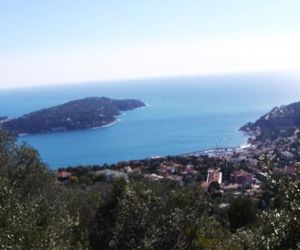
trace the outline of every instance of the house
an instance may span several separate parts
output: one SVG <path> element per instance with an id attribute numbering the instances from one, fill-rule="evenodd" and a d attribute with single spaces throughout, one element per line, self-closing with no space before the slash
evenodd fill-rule
<path id="1" fill-rule="evenodd" d="M 274 168 L 274 173 L 278 175 L 281 174 L 283 174 L 291 176 L 296 175 L 296 168 L 292 166 L 286 166 L 283 168 Z"/>
<path id="2" fill-rule="evenodd" d="M 164 177 L 156 174 L 149 174 L 145 175 L 145 177 L 153 181 L 156 181 L 164 179 Z"/>
<path id="3" fill-rule="evenodd" d="M 107 169 L 103 169 L 105 170 L 100 170 L 95 173 L 95 176 L 98 177 L 102 176 L 105 180 L 109 182 L 114 180 L 115 179 L 122 178 L 126 180 L 128 180 L 128 175 L 125 173 L 118 171 Z"/>
<path id="4" fill-rule="evenodd" d="M 207 178 L 206 182 L 210 184 L 212 182 L 216 182 L 220 184 L 222 183 L 222 172 L 220 172 L 220 169 L 208 169 Z"/>
<path id="5" fill-rule="evenodd" d="M 130 166 L 126 166 L 125 168 L 124 166 L 124 172 L 127 174 L 131 174 L 133 171 L 131 167 Z"/>
<path id="6" fill-rule="evenodd" d="M 172 174 L 179 173 L 182 168 L 183 170 L 184 166 L 182 166 L 182 165 L 172 161 L 168 161 L 166 162 L 162 162 L 164 163 L 160 164 L 159 170 L 161 174 L 165 174 L 167 173 Z"/>
<path id="7" fill-rule="evenodd" d="M 136 167 L 134 168 L 133 168 L 132 172 L 135 174 L 139 174 L 137 175 L 142 174 L 142 171 L 140 167 Z"/>
<path id="8" fill-rule="evenodd" d="M 182 176 L 174 175 L 167 175 L 166 178 L 167 179 L 175 182 L 179 184 L 179 185 L 183 185 L 183 178 Z"/>
<path id="9" fill-rule="evenodd" d="M 223 190 L 226 192 L 228 192 L 236 190 L 240 187 L 239 186 L 238 184 L 231 184 L 233 183 L 229 184 L 225 186 L 223 186 Z"/>
<path id="10" fill-rule="evenodd" d="M 253 176 L 252 174 L 248 172 L 243 170 L 233 172 L 230 176 L 230 179 L 232 183 L 241 185 L 243 186 L 248 185 L 252 185 L 253 183 Z"/>
<path id="11" fill-rule="evenodd" d="M 71 173 L 64 171 L 59 171 L 57 174 L 57 178 L 60 182 L 61 181 L 69 180 L 71 176 Z"/>
<path id="12" fill-rule="evenodd" d="M 282 154 L 280 155 L 283 160 L 290 161 L 294 159 L 294 155 L 290 152 L 289 151 L 285 151 L 280 153 Z"/>

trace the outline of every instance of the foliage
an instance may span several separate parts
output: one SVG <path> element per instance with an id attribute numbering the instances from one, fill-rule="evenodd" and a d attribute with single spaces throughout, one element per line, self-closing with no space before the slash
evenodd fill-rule
<path id="1" fill-rule="evenodd" d="M 133 176 L 127 181 L 119 179 L 109 183 L 96 179 L 91 173 L 91 169 L 98 170 L 97 166 L 77 168 L 72 180 L 65 184 L 59 183 L 54 174 L 41 161 L 37 152 L 27 145 L 18 146 L 12 136 L 0 130 L 0 249 L 153 249 L 268 249 L 300 249 L 300 200 L 299 173 L 293 178 L 272 176 L 271 163 L 262 157 L 267 178 L 264 182 L 264 194 L 261 199 L 267 206 L 260 206 L 264 210 L 257 210 L 255 202 L 245 197 L 239 197 L 233 200 L 228 210 L 216 209 L 217 205 L 211 195 L 202 194 L 196 185 L 183 187 L 171 185 L 170 182 L 154 182 L 141 177 Z M 156 168 L 155 161 L 145 159 L 144 163 Z M 203 158 L 202 164 L 212 165 L 214 160 Z M 212 182 L 210 189 L 217 190 L 221 187 Z M 195 163 L 200 159 L 190 158 L 185 163 Z M 178 157 L 180 161 L 185 159 Z"/>
<path id="2" fill-rule="evenodd" d="M 96 235 L 92 235 L 93 249 L 190 249 L 195 244 L 196 236 L 193 229 L 197 227 L 205 216 L 205 212 L 208 207 L 202 198 L 200 193 L 194 190 L 183 190 L 173 191 L 166 189 L 164 185 L 149 186 L 142 182 L 127 183 L 116 183 L 109 198 L 99 207 L 96 218 L 97 222 Z"/>
<path id="3" fill-rule="evenodd" d="M 6 133 L 1 131 L 0 136 L 0 204 L 0 245 L 2 249 L 70 249 L 71 245 L 71 238 L 69 233 L 75 225 L 68 213 L 66 199 L 66 193 L 64 188 L 57 184 L 52 172 L 51 172 L 42 164 L 36 151 L 25 145 L 17 146 L 14 139 Z"/>
<path id="4" fill-rule="evenodd" d="M 228 218 L 230 223 L 230 228 L 233 230 L 243 227 L 255 222 L 256 218 L 256 208 L 252 201 L 249 198 L 245 197 L 240 197 L 233 201 L 233 203 L 231 204 L 227 214 L 228 214 Z"/>

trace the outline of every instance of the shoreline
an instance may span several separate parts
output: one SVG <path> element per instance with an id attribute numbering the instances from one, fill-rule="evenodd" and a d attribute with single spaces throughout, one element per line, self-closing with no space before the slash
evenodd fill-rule
<path id="1" fill-rule="evenodd" d="M 179 156 L 200 156 L 207 155 L 211 157 L 218 157 L 227 156 L 235 152 L 240 151 L 246 150 L 254 146 L 253 145 L 247 141 L 246 143 L 235 147 L 220 147 L 205 149 L 197 151 L 187 153 L 179 154 Z"/>
<path id="2" fill-rule="evenodd" d="M 89 128 L 92 130 L 97 130 L 102 128 L 106 128 L 112 126 L 117 123 L 121 121 L 120 119 L 116 119 L 116 120 L 110 123 L 100 126 Z"/>
<path id="3" fill-rule="evenodd" d="M 127 112 L 132 111 L 136 109 L 138 109 L 148 107 L 151 105 L 144 103 L 145 105 L 141 107 L 135 108 L 135 109 L 122 112 L 117 116 L 116 116 L 114 121 L 110 122 L 110 123 L 95 127 L 86 128 L 70 130 L 60 131 L 51 131 L 39 133 L 32 133 L 34 134 L 28 133 L 21 133 L 16 136 L 19 137 L 24 137 L 34 135 L 39 135 L 55 133 L 61 133 L 78 131 L 85 130 L 97 130 L 103 128 L 107 128 L 112 126 L 117 123 L 121 122 L 121 118 L 119 117 L 125 116 Z M 1 126 L 1 122 L 0 124 Z"/>
<path id="4" fill-rule="evenodd" d="M 240 149 L 240 146 L 236 146 L 238 147 L 225 147 L 205 149 L 188 153 L 180 154 L 180 156 L 200 156 L 207 155 L 212 157 L 215 156 L 221 156 L 226 154 L 227 155 L 234 152 L 239 149 Z"/>

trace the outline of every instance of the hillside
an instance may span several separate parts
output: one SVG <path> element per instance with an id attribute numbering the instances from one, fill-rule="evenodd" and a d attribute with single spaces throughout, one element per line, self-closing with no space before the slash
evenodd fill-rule
<path id="1" fill-rule="evenodd" d="M 3 122 L 2 127 L 15 134 L 28 134 L 74 130 L 105 126 L 116 121 L 116 117 L 122 112 L 145 106 L 145 104 L 138 100 L 117 100 L 104 97 L 92 97 L 73 101 L 61 105 L 41 110 L 27 114 L 21 117 Z"/>
<path id="2" fill-rule="evenodd" d="M 286 137 L 292 136 L 295 132 L 296 129 L 300 127 L 300 102 L 296 102 L 289 105 L 278 107 L 273 108 L 270 112 L 264 115 L 255 122 L 253 123 L 251 122 L 247 124 L 240 128 L 240 130 L 245 132 L 249 135 L 253 137 L 254 140 L 264 140 L 268 139 L 273 140 L 279 137 L 279 136 Z"/>

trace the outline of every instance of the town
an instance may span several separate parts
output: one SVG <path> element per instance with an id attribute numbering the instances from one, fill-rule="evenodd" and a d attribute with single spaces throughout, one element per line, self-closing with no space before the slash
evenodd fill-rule
<path id="1" fill-rule="evenodd" d="M 94 187 L 98 187 L 99 190 L 104 190 L 102 186 L 116 179 L 121 178 L 128 180 L 131 178 L 143 178 L 153 182 L 164 182 L 174 186 L 196 186 L 203 192 L 205 192 L 219 199 L 218 206 L 225 207 L 230 205 L 229 197 L 233 197 L 246 196 L 257 202 L 262 198 L 264 192 L 263 188 L 263 184 L 269 173 L 276 175 L 285 175 L 291 178 L 295 178 L 296 174 L 296 170 L 300 165 L 300 145 L 297 135 L 289 137 L 278 137 L 275 141 L 268 140 L 247 145 L 246 147 L 241 147 L 225 149 L 218 149 L 187 154 L 180 156 L 157 156 L 142 160 L 133 160 L 126 162 L 121 162 L 112 165 L 94 166 L 82 166 L 71 168 L 59 169 L 57 172 L 58 180 L 67 185 L 80 185 L 85 188 Z"/>

